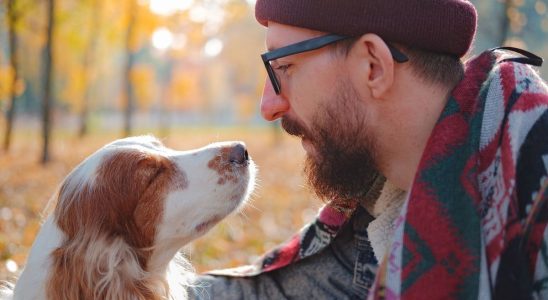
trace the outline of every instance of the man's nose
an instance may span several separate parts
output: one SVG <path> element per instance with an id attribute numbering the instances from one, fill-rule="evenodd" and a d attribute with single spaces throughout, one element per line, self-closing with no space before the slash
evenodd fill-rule
<path id="1" fill-rule="evenodd" d="M 290 108 L 289 103 L 283 96 L 276 94 L 272 86 L 271 82 L 267 79 L 263 91 L 261 102 L 261 113 L 264 119 L 269 121 L 273 121 L 277 119 L 282 117 Z"/>

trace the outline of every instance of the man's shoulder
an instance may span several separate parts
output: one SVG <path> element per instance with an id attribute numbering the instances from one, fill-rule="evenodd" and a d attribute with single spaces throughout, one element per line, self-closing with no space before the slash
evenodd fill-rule
<path id="1" fill-rule="evenodd" d="M 528 97 L 535 95 L 545 103 L 548 103 L 548 86 L 545 81 L 541 78 L 537 67 L 541 67 L 543 59 L 531 53 L 524 51 L 524 53 L 534 56 L 534 59 L 503 49 L 499 50 L 488 50 L 494 62 L 488 78 L 497 80 L 496 82 L 503 90 L 505 97 L 519 97 L 523 96 Z"/>
<path id="2" fill-rule="evenodd" d="M 533 135 L 542 134 L 548 137 L 548 124 L 543 116 L 548 113 L 548 85 L 540 76 L 535 67 L 521 60 L 524 56 L 517 56 L 509 52 L 496 50 L 492 51 L 493 65 L 482 87 L 482 91 L 479 95 L 481 99 L 483 115 L 482 136 L 484 137 L 489 132 L 488 128 L 493 127 L 491 131 L 507 135 L 510 140 L 515 159 L 519 155 L 521 147 L 529 136 L 532 129 L 537 129 Z M 482 140 L 480 144 L 484 145 L 492 140 Z M 540 143 L 534 139 L 533 143 Z"/>

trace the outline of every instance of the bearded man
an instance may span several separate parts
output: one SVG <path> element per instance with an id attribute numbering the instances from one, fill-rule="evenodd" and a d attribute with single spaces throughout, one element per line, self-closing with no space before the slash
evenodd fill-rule
<path id="1" fill-rule="evenodd" d="M 261 56 L 268 75 L 261 102 L 262 116 L 269 121 L 280 119 L 285 131 L 300 138 L 307 155 L 305 171 L 311 185 L 319 196 L 328 202 L 319 213 L 317 219 L 283 245 L 266 254 L 256 265 L 214 272 L 200 277 L 195 298 L 232 299 L 399 299 L 473 299 L 506 298 L 513 299 L 548 298 L 548 146 L 548 88 L 531 66 L 541 66 L 542 59 L 526 51 L 509 47 L 489 50 L 463 63 L 462 58 L 470 49 L 476 30 L 476 9 L 465 0 L 257 0 L 255 11 L 258 22 L 267 27 L 266 42 L 268 51 Z"/>

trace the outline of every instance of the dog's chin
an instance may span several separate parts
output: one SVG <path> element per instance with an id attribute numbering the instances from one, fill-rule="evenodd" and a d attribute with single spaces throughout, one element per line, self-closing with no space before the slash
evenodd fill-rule
<path id="1" fill-rule="evenodd" d="M 221 215 L 216 215 L 209 218 L 202 222 L 197 225 L 196 226 L 194 231 L 195 231 L 197 237 L 202 235 L 206 233 L 214 226 L 219 223 L 222 219 L 226 217 L 226 214 L 225 216 Z"/>
<path id="2" fill-rule="evenodd" d="M 226 210 L 224 212 L 220 212 L 204 219 L 203 221 L 197 224 L 194 228 L 195 238 L 202 236 L 228 216 L 235 212 L 241 211 L 245 206 L 248 201 L 250 193 L 253 187 L 252 186 L 247 188 L 244 195 L 238 194 L 233 195 L 227 202 Z M 251 181 L 249 184 L 251 185 Z"/>
<path id="3" fill-rule="evenodd" d="M 226 218 L 232 214 L 240 211 L 245 208 L 245 207 L 248 202 L 255 185 L 254 178 L 255 168 L 251 163 L 248 170 L 249 176 L 244 180 L 242 182 L 241 186 L 237 188 L 235 192 L 225 200 L 223 208 L 207 217 L 203 218 L 201 222 L 197 222 L 193 227 L 190 239 L 186 239 L 188 242 L 201 237 Z"/>

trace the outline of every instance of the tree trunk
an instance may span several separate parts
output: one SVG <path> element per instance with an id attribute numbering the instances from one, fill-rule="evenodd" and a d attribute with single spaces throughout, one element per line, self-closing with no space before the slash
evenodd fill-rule
<path id="1" fill-rule="evenodd" d="M 80 126 L 78 135 L 81 138 L 87 135 L 89 130 L 88 126 L 89 112 L 92 94 L 93 86 L 96 80 L 96 68 L 94 67 L 95 57 L 97 51 L 97 47 L 99 34 L 100 18 L 101 18 L 100 14 L 102 7 L 102 0 L 97 0 L 92 2 L 91 9 L 92 11 L 90 29 L 90 37 L 89 44 L 85 51 L 84 62 L 84 82 L 86 82 L 86 88 L 83 100 L 82 107 L 80 114 Z"/>
<path id="2" fill-rule="evenodd" d="M 500 40 L 498 45 L 504 45 L 506 41 L 509 37 L 510 27 L 510 19 L 508 15 L 510 8 L 513 7 L 513 0 L 504 0 L 504 5 L 503 14 L 501 18 L 500 31 Z"/>
<path id="3" fill-rule="evenodd" d="M 125 87 L 125 91 L 124 95 L 125 99 L 124 130 L 123 136 L 130 136 L 132 133 L 132 115 L 134 111 L 135 102 L 132 85 L 131 78 L 131 72 L 133 67 L 134 59 L 133 39 L 135 27 L 137 8 L 136 0 L 129 0 L 129 19 L 126 37 L 126 49 L 127 57 L 126 64 L 124 69 Z"/>
<path id="4" fill-rule="evenodd" d="M 17 38 L 15 29 L 18 16 L 18 14 L 15 10 L 15 0 L 9 0 L 7 3 L 7 10 L 9 33 L 8 50 L 10 54 L 10 64 L 13 71 L 10 92 L 10 102 L 7 114 L 6 129 L 4 139 L 4 149 L 7 153 L 10 147 L 12 134 L 13 125 L 15 117 L 16 101 L 17 96 L 16 85 L 18 77 L 18 69 Z"/>
<path id="5" fill-rule="evenodd" d="M 55 24 L 54 12 L 55 10 L 55 0 L 49 0 L 47 4 L 47 35 L 46 46 L 44 50 L 44 84 L 43 99 L 42 103 L 43 107 L 43 125 L 43 148 L 41 162 L 45 164 L 50 161 L 50 140 L 52 124 L 51 116 L 52 104 L 52 89 L 53 67 L 52 69 L 53 61 L 53 31 Z"/>
<path id="6" fill-rule="evenodd" d="M 167 56 L 162 56 L 160 62 L 158 66 L 158 83 L 160 87 L 159 96 L 159 133 L 161 137 L 167 137 L 169 134 L 171 124 L 171 114 L 168 106 L 170 98 L 169 89 L 172 81 L 173 75 L 173 69 L 176 62 L 172 60 Z"/>

